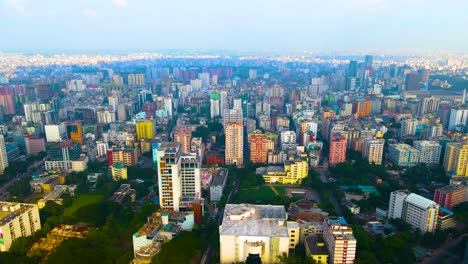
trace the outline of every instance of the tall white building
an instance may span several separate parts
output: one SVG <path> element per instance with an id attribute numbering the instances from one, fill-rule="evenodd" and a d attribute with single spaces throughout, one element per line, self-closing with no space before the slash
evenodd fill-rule
<path id="1" fill-rule="evenodd" d="M 391 219 L 402 219 L 414 228 L 418 229 L 424 233 L 427 232 L 433 232 L 436 230 L 439 205 L 433 201 L 416 194 L 410 193 L 406 190 L 399 190 L 391 193 L 389 204 L 388 217 Z"/>
<path id="2" fill-rule="evenodd" d="M 243 114 L 242 110 L 232 109 L 225 109 L 223 113 L 223 123 L 224 125 L 228 123 L 243 123 Z"/>
<path id="3" fill-rule="evenodd" d="M 200 161 L 195 155 L 187 155 L 182 153 L 182 147 L 180 143 L 174 142 L 165 142 L 158 145 L 157 155 L 158 181 L 161 207 L 165 209 L 171 209 L 178 212 L 180 208 L 184 208 L 194 199 L 200 197 L 201 186 L 200 185 L 200 170 L 201 166 Z"/>
<path id="4" fill-rule="evenodd" d="M 103 111 L 98 111 L 96 112 L 97 118 L 97 122 L 103 124 L 107 124 L 114 123 L 116 119 L 116 116 L 114 111 L 106 110 L 101 110 Z"/>
<path id="5" fill-rule="evenodd" d="M 467 125 L 468 115 L 468 109 L 451 109 L 449 122 L 448 129 L 451 130 L 455 130 L 457 126 L 463 126 Z"/>
<path id="6" fill-rule="evenodd" d="M 433 201 L 416 194 L 412 193 L 407 196 L 403 205 L 403 220 L 408 223 L 415 228 L 419 229 L 423 232 L 433 232 L 436 230 L 439 205 Z"/>
<path id="7" fill-rule="evenodd" d="M 420 151 L 420 158 L 419 162 L 424 163 L 429 166 L 438 166 L 440 161 L 441 151 L 441 146 L 438 142 L 434 141 L 414 141 L 413 145 L 416 149 Z"/>
<path id="8" fill-rule="evenodd" d="M 416 133 L 416 127 L 419 123 L 419 120 L 412 118 L 414 119 L 406 119 L 402 120 L 401 125 L 400 133 L 400 137 L 404 137 L 410 135 L 415 135 Z"/>
<path id="9" fill-rule="evenodd" d="M 5 168 L 7 168 L 9 164 L 8 161 L 6 149 L 5 143 L 3 135 L 0 135 L 0 175 L 3 175 Z"/>
<path id="10" fill-rule="evenodd" d="M 210 84 L 210 74 L 208 73 L 202 73 L 198 74 L 198 77 L 201 81 L 201 86 L 204 88 L 208 88 Z"/>
<path id="11" fill-rule="evenodd" d="M 389 202 L 388 217 L 390 219 L 398 219 L 402 218 L 403 206 L 405 200 L 409 193 L 407 190 L 399 190 L 391 193 Z"/>
<path id="12" fill-rule="evenodd" d="M 220 105 L 219 94 L 211 94 L 210 105 L 210 117 L 213 118 L 219 116 L 220 116 Z"/>
<path id="13" fill-rule="evenodd" d="M 287 221 L 287 215 L 284 206 L 263 205 L 241 204 L 226 204 L 222 224 L 219 228 L 220 240 L 220 263 L 223 264 L 245 262 L 249 259 L 255 258 L 260 259 L 262 263 L 279 263 L 279 257 L 284 254 L 288 256 L 290 248 L 292 248 L 299 243 L 300 229 L 297 223 Z"/>
<path id="14" fill-rule="evenodd" d="M 395 164 L 402 167 L 408 167 L 415 166 L 419 162 L 420 156 L 420 151 L 414 148 L 407 144 L 391 144 L 388 149 L 388 159 L 394 163 Z"/>
<path id="15" fill-rule="evenodd" d="M 45 129 L 46 139 L 47 142 L 59 142 L 66 139 L 67 137 L 66 125 L 63 122 L 59 124 L 47 125 L 44 126 Z"/>
<path id="16" fill-rule="evenodd" d="M 292 144 L 296 143 L 296 133 L 293 131 L 282 131 L 280 135 L 281 144 Z"/>
<path id="17" fill-rule="evenodd" d="M 233 109 L 239 110 L 242 111 L 242 99 L 240 98 L 235 98 L 233 101 Z"/>
<path id="18" fill-rule="evenodd" d="M 224 90 L 219 93 L 220 99 L 219 103 L 220 105 L 220 113 L 223 114 L 226 109 L 229 109 L 228 94 L 226 90 Z"/>

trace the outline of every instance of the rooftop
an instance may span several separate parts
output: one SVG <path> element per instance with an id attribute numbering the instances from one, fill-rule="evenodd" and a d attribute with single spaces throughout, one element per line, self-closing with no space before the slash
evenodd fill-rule
<path id="1" fill-rule="evenodd" d="M 322 238 L 317 235 L 310 235 L 306 237 L 305 242 L 310 251 L 311 254 L 314 255 L 327 255 L 329 254 L 326 245 L 325 247 L 325 243 Z"/>
<path id="2" fill-rule="evenodd" d="M 410 193 L 406 198 L 406 202 L 410 203 L 418 207 L 426 209 L 435 205 L 437 205 L 435 202 L 424 197 L 416 194 L 414 193 Z"/>
<path id="3" fill-rule="evenodd" d="M 0 226 L 2 226 L 9 222 L 13 219 L 17 217 L 24 212 L 36 206 L 37 205 L 11 202 L 0 202 Z"/>
<path id="4" fill-rule="evenodd" d="M 287 224 L 286 226 L 287 215 L 284 206 L 263 205 L 241 204 L 227 204 L 225 208 L 222 224 L 220 228 L 220 235 L 236 235 L 268 237 L 288 237 Z"/>
<path id="5" fill-rule="evenodd" d="M 223 185 L 226 180 L 226 179 L 228 175 L 228 169 L 223 168 L 219 168 L 221 169 L 218 169 L 214 177 L 211 185 L 214 186 L 219 186 Z"/>

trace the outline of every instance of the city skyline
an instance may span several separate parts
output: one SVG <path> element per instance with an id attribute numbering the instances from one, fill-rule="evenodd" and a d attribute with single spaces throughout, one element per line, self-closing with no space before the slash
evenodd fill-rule
<path id="1" fill-rule="evenodd" d="M 468 37 L 464 33 L 468 19 L 463 12 L 468 6 L 465 1 L 457 0 L 443 2 L 415 0 L 411 1 L 367 0 L 335 0 L 324 3 L 317 1 L 238 1 L 224 5 L 211 0 L 192 2 L 186 1 L 156 2 L 144 0 L 108 0 L 96 2 L 87 0 L 62 1 L 0 0 L 0 21 L 3 25 L 0 32 L 8 40 L 0 43 L 0 50 L 16 52 L 64 50 L 95 51 L 185 49 L 213 49 L 262 52 L 269 51 L 283 52 L 346 50 L 423 50 L 468 52 Z"/>

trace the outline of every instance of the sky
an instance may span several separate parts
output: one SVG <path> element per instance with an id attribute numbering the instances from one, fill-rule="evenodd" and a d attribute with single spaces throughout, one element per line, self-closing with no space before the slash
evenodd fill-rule
<path id="1" fill-rule="evenodd" d="M 167 49 L 215 49 L 245 51 L 346 51 L 371 50 L 423 50 L 468 52 L 468 0 L 193 0 L 0 0 L 0 51 L 43 51 L 62 50 L 67 51 L 124 50 L 153 51 Z"/>

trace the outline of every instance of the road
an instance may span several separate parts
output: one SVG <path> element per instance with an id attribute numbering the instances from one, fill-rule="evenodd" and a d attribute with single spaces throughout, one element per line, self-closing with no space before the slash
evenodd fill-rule
<path id="1" fill-rule="evenodd" d="M 38 167 L 42 166 L 45 160 L 40 160 L 42 161 L 37 161 L 29 166 L 27 171 L 24 173 L 18 175 L 14 178 L 11 179 L 0 187 L 0 200 L 6 200 L 9 196 L 7 189 L 15 183 L 20 179 L 30 177 L 33 171 L 33 169 L 37 169 Z"/>
<path id="2" fill-rule="evenodd" d="M 337 216 L 343 216 L 343 211 L 340 204 L 336 198 L 334 194 L 333 190 L 327 189 L 328 195 L 330 200 L 334 207 Z M 319 168 L 318 171 L 320 174 L 320 178 L 323 183 L 329 183 L 328 177 L 328 173 L 327 169 L 323 168 Z"/>
<path id="3" fill-rule="evenodd" d="M 460 243 L 463 241 L 463 238 L 468 237 L 468 234 L 464 234 L 448 242 L 434 252 L 430 258 L 426 258 L 420 263 L 429 264 L 450 263 L 461 263 L 459 258 L 453 256 L 453 252 L 455 248 Z"/>

